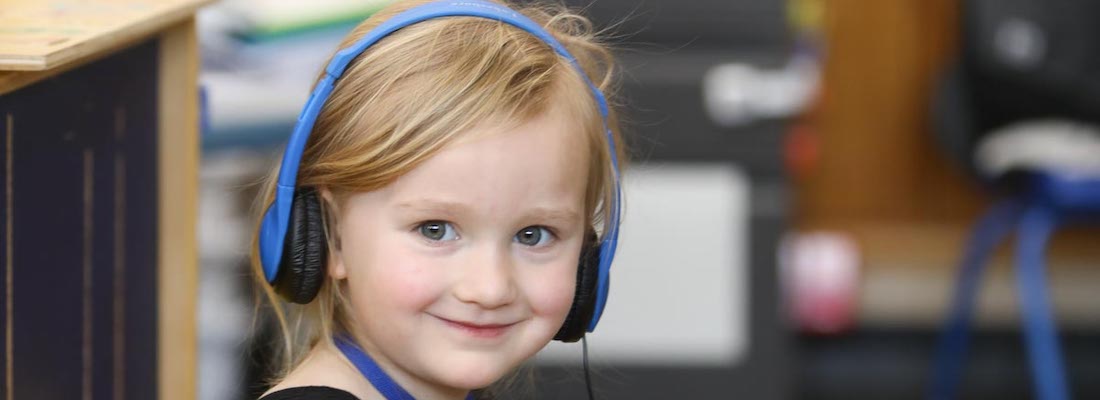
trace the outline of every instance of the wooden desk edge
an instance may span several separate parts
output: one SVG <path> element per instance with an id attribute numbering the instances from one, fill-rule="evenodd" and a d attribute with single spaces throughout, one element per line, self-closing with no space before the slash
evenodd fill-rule
<path id="1" fill-rule="evenodd" d="M 192 19 L 194 13 L 202 6 L 210 3 L 214 0 L 202 0 L 189 3 L 166 13 L 118 31 L 103 35 L 50 55 L 43 62 L 22 64 L 17 70 L 0 70 L 0 96 L 37 82 L 95 61 L 154 36 L 186 20 Z"/>
<path id="2" fill-rule="evenodd" d="M 158 398 L 162 400 L 191 400 L 197 398 L 197 300 L 199 265 L 197 238 L 197 216 L 198 176 L 200 152 L 199 145 L 198 77 L 199 65 L 199 50 L 194 17 L 163 30 L 161 38 L 159 63 L 158 104 L 159 123 L 158 132 L 159 173 L 158 250 Z"/>

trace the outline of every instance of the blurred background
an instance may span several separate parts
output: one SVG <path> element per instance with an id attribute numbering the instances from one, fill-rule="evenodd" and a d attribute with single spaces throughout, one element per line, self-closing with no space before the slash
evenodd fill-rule
<path id="1" fill-rule="evenodd" d="M 1057 398 L 1059 386 L 1078 398 L 1100 398 L 1100 233 L 1086 224 L 1098 208 L 1096 183 L 1100 176 L 1100 135 L 1094 125 L 1100 116 L 1100 8 L 1088 1 L 910 0 L 870 1 L 842 0 L 568 0 L 613 34 L 622 71 L 620 98 L 634 161 L 624 180 L 627 203 L 620 254 L 612 270 L 613 292 L 600 329 L 589 337 L 595 389 L 600 398 L 913 399 L 951 392 L 973 399 Z M 222 0 L 198 14 L 203 109 L 200 209 L 199 398 L 212 400 L 251 399 L 265 389 L 259 378 L 266 355 L 255 347 L 272 329 L 258 316 L 247 261 L 257 183 L 274 165 L 318 70 L 350 27 L 384 5 L 385 1 Z M 583 398 L 580 346 L 554 343 L 535 360 L 537 398 Z M 1029 325 L 1048 316 L 1028 301 L 1049 295 L 1061 351 L 1029 355 L 1025 339 L 1051 343 Z M 1060 365 L 1051 376 L 1036 373 L 1028 363 L 1041 359 Z M 1059 228 L 1051 241 L 1026 227 Z M 1026 263 L 1041 279 L 1016 280 Z M 969 275 L 959 273 L 967 251 L 970 259 Z M 1020 308 L 1039 310 L 1021 317 Z"/>

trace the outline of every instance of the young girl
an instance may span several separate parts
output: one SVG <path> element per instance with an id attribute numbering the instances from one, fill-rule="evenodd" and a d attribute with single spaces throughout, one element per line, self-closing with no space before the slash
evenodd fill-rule
<path id="1" fill-rule="evenodd" d="M 289 142 L 282 165 L 262 195 L 264 213 L 252 261 L 283 332 L 281 364 L 273 386 L 261 399 L 463 399 L 499 380 L 554 339 L 575 341 L 594 328 L 606 300 L 608 269 L 613 255 L 619 215 L 618 163 L 623 147 L 604 98 L 612 78 L 610 52 L 595 40 L 589 21 L 557 5 L 507 9 L 503 4 L 472 0 L 447 2 L 403 1 L 380 11 L 350 32 L 319 81 Z"/>

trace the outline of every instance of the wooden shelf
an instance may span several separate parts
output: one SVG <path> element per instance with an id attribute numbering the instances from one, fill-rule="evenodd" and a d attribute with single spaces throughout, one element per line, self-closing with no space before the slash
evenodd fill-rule
<path id="1" fill-rule="evenodd" d="M 954 289 L 958 262 L 971 227 L 964 223 L 916 223 L 912 222 L 844 223 L 835 221 L 822 225 L 850 235 L 859 244 L 862 263 L 858 293 L 857 318 L 860 324 L 870 326 L 937 327 L 942 322 Z M 1095 247 L 1095 238 L 1100 231 L 1077 228 L 1071 228 L 1057 232 L 1048 247 L 1047 266 L 1050 291 L 1055 314 L 1061 326 L 1088 331 L 1100 331 L 1100 302 L 1095 301 L 1095 291 L 1100 285 L 1100 248 Z M 986 267 L 975 308 L 976 321 L 979 326 L 1014 327 L 1019 325 L 1015 276 L 1014 247 L 1010 241 L 1001 246 Z"/>

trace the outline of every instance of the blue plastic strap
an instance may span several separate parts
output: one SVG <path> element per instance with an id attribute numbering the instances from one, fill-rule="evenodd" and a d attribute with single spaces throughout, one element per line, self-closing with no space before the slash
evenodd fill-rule
<path id="1" fill-rule="evenodd" d="M 610 222 L 606 225 L 608 230 L 605 234 L 600 246 L 600 256 L 595 307 L 594 312 L 587 327 L 587 332 L 593 332 L 601 318 L 603 312 L 605 308 L 609 293 L 610 269 L 616 251 L 619 232 L 621 209 L 620 199 L 621 195 L 620 179 L 614 147 L 612 146 L 612 160 L 616 167 L 614 171 L 615 189 L 615 200 L 611 205 Z M 613 144 L 613 140 L 609 136 L 609 142 Z"/>
<path id="2" fill-rule="evenodd" d="M 1013 200 L 1004 200 L 990 208 L 975 224 L 959 267 L 953 299 L 938 346 L 929 396 L 929 400 L 949 400 L 955 398 L 969 339 L 970 324 L 974 299 L 977 294 L 982 275 L 989 258 L 998 245 L 1004 241 L 1014 228 L 1022 211 L 1022 206 Z"/>
<path id="3" fill-rule="evenodd" d="M 1032 390 L 1037 400 L 1064 400 L 1072 398 L 1064 370 L 1061 347 L 1050 304 L 1045 273 L 1044 250 L 1057 224 L 1057 217 L 1053 211 L 1041 206 L 1032 206 L 1021 216 L 1017 241 L 1016 267 L 1017 287 L 1020 298 L 1020 311 L 1034 385 Z"/>
<path id="4" fill-rule="evenodd" d="M 338 336 L 333 338 L 336 346 L 371 384 L 374 388 L 388 400 L 415 400 L 415 398 L 404 389 L 381 369 L 375 361 L 355 344 L 343 336 Z M 466 396 L 466 400 L 474 400 L 472 392 Z"/>

